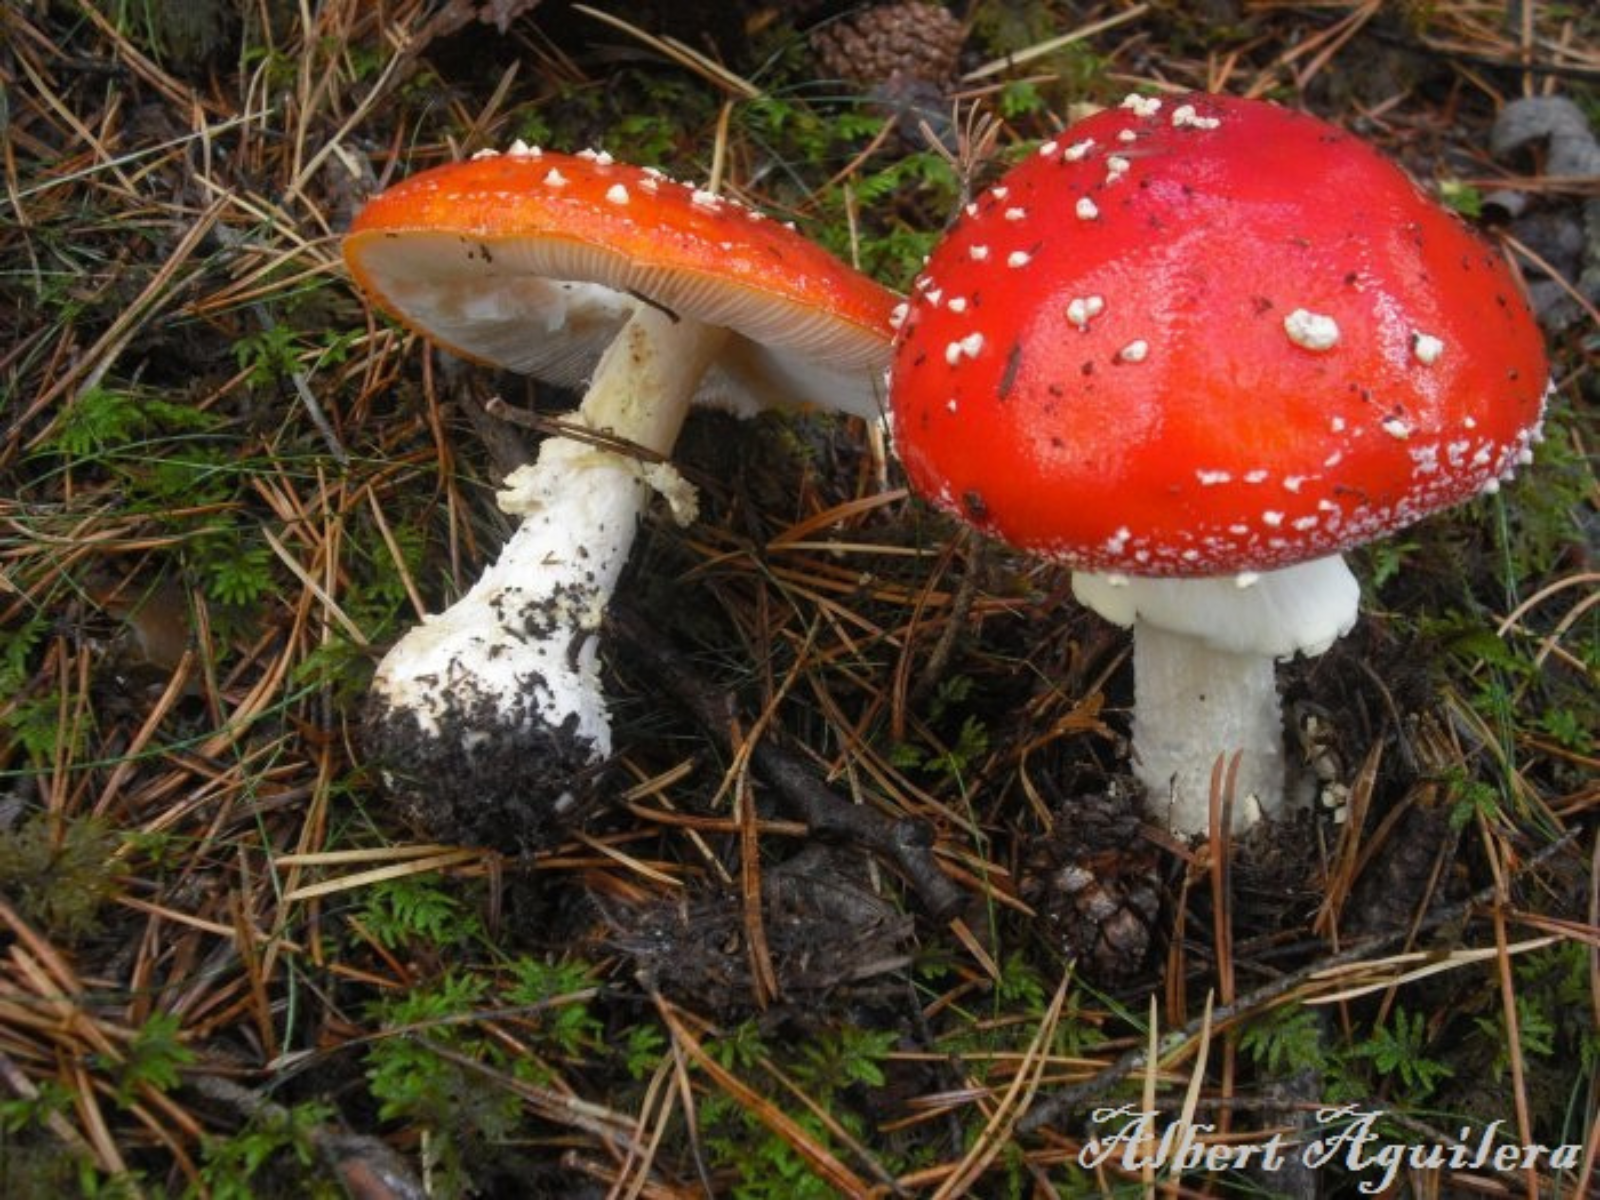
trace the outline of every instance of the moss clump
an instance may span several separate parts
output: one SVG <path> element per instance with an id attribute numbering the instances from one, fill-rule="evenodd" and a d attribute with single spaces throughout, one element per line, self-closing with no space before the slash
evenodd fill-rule
<path id="1" fill-rule="evenodd" d="M 100 909 L 112 891 L 114 880 L 111 858 L 118 842 L 115 835 L 95 820 L 64 821 L 41 812 L 0 833 L 0 893 L 7 896 L 21 917 L 54 939 L 75 943 L 98 931 Z"/>

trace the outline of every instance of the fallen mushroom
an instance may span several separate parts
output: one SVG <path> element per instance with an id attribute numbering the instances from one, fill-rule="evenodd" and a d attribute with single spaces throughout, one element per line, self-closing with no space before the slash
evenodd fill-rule
<path id="1" fill-rule="evenodd" d="M 596 634 L 652 488 L 666 496 L 680 520 L 693 519 L 694 491 L 666 463 L 692 398 L 747 414 L 772 405 L 810 405 L 864 417 L 879 415 L 895 297 L 790 229 L 737 202 L 595 154 L 560 155 L 518 145 L 510 151 L 424 171 L 373 199 L 355 220 L 343 248 L 350 271 L 374 302 L 421 335 L 467 358 L 572 386 L 593 376 L 571 423 L 600 437 L 548 437 L 534 462 L 507 477 L 499 505 L 522 521 L 494 564 L 458 602 L 409 631 L 380 662 L 366 719 L 368 746 L 413 815 L 437 836 L 515 846 L 535 846 L 577 814 L 581 779 L 611 753 L 611 728 L 599 677 Z M 604 448 L 597 439 L 632 446 L 636 453 Z"/>
<path id="2" fill-rule="evenodd" d="M 1074 567 L 1074 591 L 1085 604 L 1135 632 L 1134 759 L 1151 808 L 1181 835 L 1208 831 L 1213 765 L 1236 756 L 1234 829 L 1282 806 L 1287 786 L 1274 659 L 1321 653 L 1355 623 L 1359 589 L 1339 553 L 1498 486 L 1531 457 L 1549 377 L 1541 337 L 1509 269 L 1498 253 L 1369 146 L 1320 120 L 1263 102 L 1198 95 L 1164 100 L 1135 96 L 1066 130 L 967 207 L 916 282 L 898 343 L 889 390 L 896 445 L 916 489 L 984 532 Z"/>

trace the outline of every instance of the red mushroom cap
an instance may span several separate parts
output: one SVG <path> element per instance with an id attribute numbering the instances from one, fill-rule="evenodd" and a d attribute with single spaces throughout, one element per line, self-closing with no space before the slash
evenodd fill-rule
<path id="1" fill-rule="evenodd" d="M 358 285 L 407 326 L 465 357 L 568 384 L 580 382 L 638 300 L 741 334 L 725 351 L 709 385 L 758 402 L 790 401 L 867 413 L 876 408 L 877 372 L 887 365 L 895 295 L 787 227 L 731 199 L 672 181 L 658 172 L 615 162 L 602 152 L 568 155 L 519 147 L 508 153 L 485 155 L 421 172 L 377 196 L 358 214 L 344 243 L 345 259 Z"/>
<path id="2" fill-rule="evenodd" d="M 1325 122 L 1263 102 L 1199 95 L 1161 101 L 1136 97 L 1091 117 L 1046 144 L 966 209 L 917 281 L 897 346 L 889 393 L 897 447 L 915 488 L 986 532 L 1090 571 L 1190 577 L 1273 568 L 1344 550 L 1492 487 L 1529 453 L 1549 379 L 1542 338 L 1509 269 L 1497 252 L 1372 148 Z"/>

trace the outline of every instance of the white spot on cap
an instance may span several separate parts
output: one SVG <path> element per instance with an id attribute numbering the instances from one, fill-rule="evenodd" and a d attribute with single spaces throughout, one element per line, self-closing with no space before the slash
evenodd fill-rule
<path id="1" fill-rule="evenodd" d="M 625 205 L 629 202 L 629 194 L 625 186 L 621 184 L 614 184 L 605 194 L 606 200 L 614 204 Z"/>
<path id="2" fill-rule="evenodd" d="M 970 248 L 969 253 L 970 258 L 975 261 L 984 261 L 988 259 L 989 255 L 989 249 L 987 245 L 975 245 Z"/>
<path id="3" fill-rule="evenodd" d="M 1014 222 L 1024 220 L 1027 215 L 1027 209 L 1020 207 L 1009 207 L 1004 210 L 1003 216 L 1005 220 Z"/>
<path id="4" fill-rule="evenodd" d="M 1194 106 L 1190 104 L 1180 106 L 1173 111 L 1171 121 L 1173 127 L 1178 128 L 1188 127 L 1205 130 L 1215 129 L 1221 124 L 1219 119 L 1199 116 Z"/>
<path id="5" fill-rule="evenodd" d="M 1118 351 L 1117 358 L 1121 361 L 1129 363 L 1137 363 L 1142 362 L 1148 357 L 1149 349 L 1149 343 L 1141 338 L 1127 344 Z"/>
<path id="6" fill-rule="evenodd" d="M 1078 199 L 1075 205 L 1075 216 L 1081 220 L 1092 220 L 1098 217 L 1099 211 L 1092 199 L 1086 196 Z"/>
<path id="7" fill-rule="evenodd" d="M 1269 472 L 1264 469 L 1254 469 L 1245 473 L 1243 478 L 1246 483 L 1253 484 L 1259 484 L 1265 482 L 1269 476 Z"/>
<path id="8" fill-rule="evenodd" d="M 957 296 L 951 298 L 946 306 L 950 312 L 959 314 L 967 310 L 968 302 L 965 297 Z"/>
<path id="9" fill-rule="evenodd" d="M 1432 365 L 1438 360 L 1444 349 L 1444 343 L 1439 338 L 1420 332 L 1413 332 L 1412 337 L 1412 352 L 1417 361 L 1424 365 Z"/>
<path id="10" fill-rule="evenodd" d="M 890 326 L 895 329 L 899 329 L 904 322 L 909 310 L 908 303 L 901 301 L 891 310 L 889 321 Z"/>
<path id="11" fill-rule="evenodd" d="M 1053 140 L 1047 140 L 1039 146 L 1038 153 L 1042 156 L 1049 156 L 1054 154 L 1058 148 L 1058 143 Z"/>
<path id="12" fill-rule="evenodd" d="M 953 366 L 957 365 L 962 357 L 976 358 L 983 348 L 984 340 L 982 333 L 975 332 L 948 344 L 945 352 L 946 362 Z"/>
<path id="13" fill-rule="evenodd" d="M 472 161 L 476 161 L 499 157 L 499 151 L 492 148 L 483 148 L 473 153 L 470 157 Z"/>
<path id="14" fill-rule="evenodd" d="M 1102 313 L 1105 307 L 1104 297 L 1097 295 L 1073 298 L 1068 304 L 1066 314 L 1069 321 L 1080 328 L 1086 328 L 1090 320 Z"/>
<path id="15" fill-rule="evenodd" d="M 721 204 L 721 198 L 715 193 L 707 190 L 697 189 L 691 189 L 691 202 L 697 206 L 713 209 L 719 208 Z"/>
<path id="16" fill-rule="evenodd" d="M 1129 170 L 1131 164 L 1129 159 L 1120 155 L 1112 155 L 1107 158 L 1107 183 L 1114 183 Z"/>
<path id="17" fill-rule="evenodd" d="M 1137 141 L 1139 135 L 1133 129 L 1125 129 L 1118 132 L 1118 140 L 1123 143 L 1128 144 Z"/>
<path id="18" fill-rule="evenodd" d="M 1020 268 L 1026 266 L 1031 260 L 1031 255 L 1025 251 L 1019 250 L 1009 253 L 1007 259 L 1007 266 L 1013 268 Z"/>
<path id="19" fill-rule="evenodd" d="M 1333 433 L 1341 433 L 1345 431 L 1347 425 L 1343 417 L 1335 416 L 1330 421 L 1330 428 Z"/>
<path id="20" fill-rule="evenodd" d="M 566 178 L 560 173 L 558 169 L 552 168 L 544 178 L 543 182 L 548 186 L 553 187 L 563 187 L 567 182 Z"/>
<path id="21" fill-rule="evenodd" d="M 1281 526 L 1284 519 L 1285 514 L 1279 511 L 1271 510 L 1267 510 L 1262 513 L 1262 519 L 1263 523 L 1270 527 L 1275 528 Z"/>
<path id="22" fill-rule="evenodd" d="M 1195 472 L 1197 479 L 1202 486 L 1214 486 L 1231 482 L 1232 476 L 1230 472 L 1223 470 L 1208 470 L 1202 469 Z"/>
<path id="23" fill-rule="evenodd" d="M 1074 162 L 1082 160 L 1095 145 L 1093 138 L 1082 140 L 1068 147 L 1063 156 L 1065 160 Z"/>
<path id="24" fill-rule="evenodd" d="M 513 157 L 528 157 L 537 158 L 542 157 L 542 151 L 537 145 L 531 146 L 522 139 L 518 138 L 510 146 L 508 152 Z"/>
<path id="25" fill-rule="evenodd" d="M 1435 474 L 1439 469 L 1439 447 L 1435 445 L 1413 447 L 1408 453 L 1415 465 L 1414 474 L 1419 475 Z"/>
<path id="26" fill-rule="evenodd" d="M 1155 97 L 1147 97 L 1136 94 L 1129 94 L 1120 102 L 1120 107 L 1129 110 L 1142 117 L 1150 117 L 1156 115 L 1162 106 L 1162 99 Z"/>
<path id="27" fill-rule="evenodd" d="M 1003 185 L 997 185 L 991 189 L 991 194 L 996 201 L 1004 201 L 1009 195 L 1009 188 Z"/>
<path id="28" fill-rule="evenodd" d="M 1340 336 L 1339 328 L 1334 318 L 1304 309 L 1296 309 L 1285 317 L 1283 323 L 1286 334 L 1293 343 L 1314 352 L 1324 352 L 1330 350 L 1338 343 Z"/>
<path id="29" fill-rule="evenodd" d="M 1305 481 L 1305 476 L 1292 475 L 1284 478 L 1282 485 L 1284 488 L 1292 493 L 1299 493 Z"/>
<path id="30" fill-rule="evenodd" d="M 1410 437 L 1412 431 L 1410 425 L 1399 416 L 1387 416 L 1380 423 L 1384 432 L 1399 440 L 1404 440 Z"/>

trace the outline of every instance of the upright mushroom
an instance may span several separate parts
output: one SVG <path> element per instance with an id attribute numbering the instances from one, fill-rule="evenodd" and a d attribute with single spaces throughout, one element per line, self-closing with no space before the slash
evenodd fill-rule
<path id="1" fill-rule="evenodd" d="M 772 404 L 811 405 L 866 417 L 881 411 L 881 374 L 888 361 L 894 296 L 787 227 L 731 200 L 595 154 L 561 155 L 521 146 L 420 173 L 372 200 L 355 220 L 343 248 L 352 275 L 371 298 L 408 327 L 464 357 L 572 385 L 593 376 L 573 424 L 642 449 L 645 460 L 572 437 L 549 437 L 533 463 L 508 477 L 499 504 L 522 521 L 494 564 L 462 598 L 404 635 L 379 665 L 367 718 L 368 744 L 406 805 L 435 835 L 515 846 L 537 845 L 574 815 L 581 777 L 611 753 L 610 726 L 599 677 L 595 634 L 633 540 L 639 513 L 653 487 L 687 520 L 695 494 L 665 463 L 693 398 L 749 413 Z"/>
<path id="2" fill-rule="evenodd" d="M 1207 831 L 1213 764 L 1237 754 L 1235 829 L 1282 804 L 1286 778 L 1273 659 L 1320 653 L 1354 624 L 1359 591 L 1339 552 L 1495 487 L 1531 456 L 1549 371 L 1539 331 L 1499 254 L 1371 147 L 1320 120 L 1263 102 L 1197 95 L 1165 100 L 1133 96 L 1052 139 L 965 209 L 915 285 L 892 367 L 890 399 L 897 448 L 918 491 L 985 532 L 1073 567 L 1075 594 L 1091 608 L 1135 631 L 1134 756 L 1151 808 L 1181 834 Z"/>

